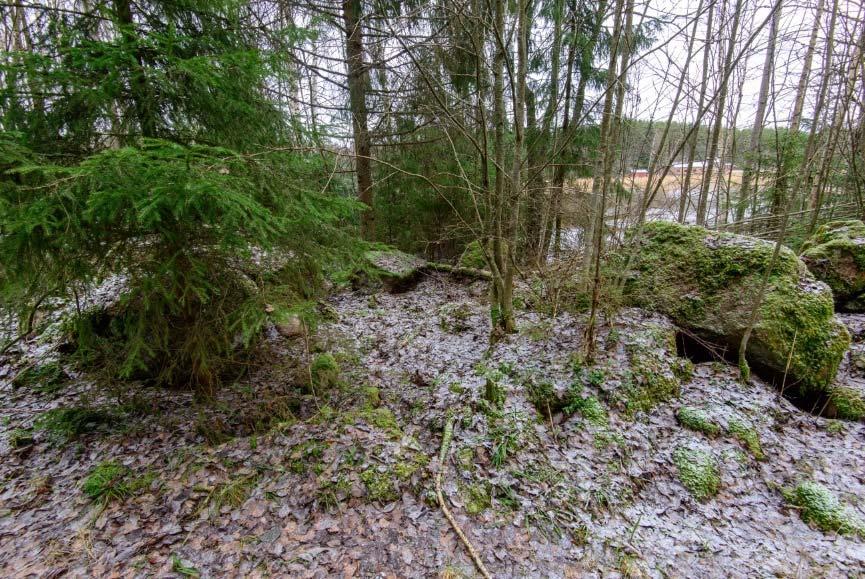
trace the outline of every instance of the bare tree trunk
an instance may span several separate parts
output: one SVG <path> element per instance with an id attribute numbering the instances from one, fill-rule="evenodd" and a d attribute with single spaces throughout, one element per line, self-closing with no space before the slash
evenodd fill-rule
<path id="1" fill-rule="evenodd" d="M 791 161 L 791 150 L 798 136 L 798 130 L 809 80 L 811 63 L 815 46 L 825 0 L 818 0 L 817 12 L 802 72 L 798 83 L 797 92 L 789 124 L 789 128 L 778 169 L 779 173 L 775 187 L 779 189 L 777 197 L 783 205 L 777 214 L 780 218 L 780 225 L 772 257 L 765 271 L 753 303 L 751 313 L 738 350 L 738 362 L 741 380 L 746 383 L 750 376 L 750 370 L 746 357 L 747 345 L 755 327 L 772 272 L 776 266 L 788 225 L 791 204 L 800 186 L 800 181 L 795 181 L 792 195 L 786 196 L 786 184 L 788 177 L 788 172 L 792 170 Z"/>
<path id="2" fill-rule="evenodd" d="M 773 201 L 772 214 L 778 217 L 790 204 L 787 199 L 789 179 L 792 175 L 795 161 L 795 148 L 799 138 L 799 130 L 810 74 L 824 7 L 824 0 L 818 0 L 816 16 L 809 40 L 797 89 L 797 95 L 795 99 L 786 137 L 782 150 L 779 169 L 773 190 Z M 798 182 L 796 187 L 798 191 Z"/>
<path id="3" fill-rule="evenodd" d="M 593 55 L 599 36 L 607 6 L 607 0 L 601 0 L 598 4 L 590 38 L 583 45 L 579 53 L 579 80 L 575 94 L 570 123 L 564 122 L 562 143 L 566 146 L 570 144 L 580 124 L 585 102 L 585 97 L 593 63 Z M 554 210 L 555 232 L 554 253 L 559 256 L 561 246 L 561 205 L 564 193 L 564 181 L 566 173 L 566 165 L 560 162 L 557 166 L 554 174 L 553 187 L 556 192 L 556 197 Z M 562 154 L 562 147 L 557 147 L 557 154 Z"/>
<path id="4" fill-rule="evenodd" d="M 623 0 L 617 0 L 614 17 L 614 25 L 603 114 L 600 133 L 598 173 L 594 176 L 592 189 L 593 199 L 592 224 L 590 242 L 587 246 L 585 255 L 590 256 L 592 269 L 592 297 L 589 317 L 584 336 L 585 357 L 589 361 L 593 360 L 595 352 L 595 338 L 601 283 L 600 262 L 603 246 L 605 223 L 605 202 L 611 181 L 618 119 L 621 115 L 628 58 L 633 9 L 633 0 L 628 0 L 624 38 L 623 43 L 622 22 Z M 622 43 L 621 58 L 621 70 L 617 73 L 616 69 L 619 50 Z M 614 92 L 619 97 L 615 111 L 616 118 L 613 118 L 613 104 Z"/>
<path id="5" fill-rule="evenodd" d="M 713 0 L 708 9 L 705 42 L 703 49 L 702 76 L 697 108 L 697 118 L 695 122 L 699 125 L 702 121 L 702 112 L 705 102 L 708 85 L 708 72 L 712 41 L 711 43 L 715 4 Z M 685 223 L 692 179 L 694 158 L 696 153 L 698 130 L 692 132 L 687 155 L 688 161 L 681 192 L 679 208 L 678 223 Z"/>
<path id="6" fill-rule="evenodd" d="M 364 60 L 364 50 L 361 18 L 362 12 L 361 0 L 344 0 L 342 4 L 343 18 L 346 36 L 346 52 L 347 82 L 349 90 L 349 105 L 352 121 L 355 156 L 355 166 L 358 190 L 358 199 L 368 207 L 361 215 L 361 235 L 366 239 L 375 239 L 375 215 L 373 209 L 374 196 L 371 163 L 371 145 L 368 127 L 368 116 L 366 100 L 367 82 L 367 72 Z"/>
<path id="7" fill-rule="evenodd" d="M 742 8 L 743 0 L 737 0 L 734 10 L 726 54 L 721 72 L 722 75 L 714 124 L 710 138 L 710 146 L 704 169 L 703 182 L 697 206 L 697 225 L 705 225 L 709 190 L 711 186 L 713 168 L 717 154 L 721 128 L 723 123 L 724 111 L 728 90 L 729 73 L 732 63 L 736 45 Z"/>
<path id="8" fill-rule="evenodd" d="M 741 230 L 741 223 L 744 219 L 745 213 L 753 184 L 756 193 L 757 183 L 754 183 L 754 175 L 755 161 L 761 152 L 761 141 L 769 95 L 769 90 L 774 69 L 774 63 L 779 24 L 782 10 L 782 0 L 777 0 L 774 15 L 770 27 L 757 106 L 749 144 L 744 156 L 743 174 L 738 198 L 735 221 L 739 224 L 736 229 Z"/>

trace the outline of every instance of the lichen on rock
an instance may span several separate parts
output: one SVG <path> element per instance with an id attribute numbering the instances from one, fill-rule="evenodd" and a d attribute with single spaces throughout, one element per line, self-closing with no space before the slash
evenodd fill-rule
<path id="1" fill-rule="evenodd" d="M 653 222 L 645 225 L 637 258 L 634 262 L 625 287 L 625 298 L 630 304 L 667 315 L 676 323 L 708 341 L 736 353 L 750 316 L 755 295 L 772 258 L 774 245 L 768 241 L 668 222 Z M 825 393 L 831 385 L 850 340 L 847 330 L 834 316 L 833 298 L 828 286 L 816 280 L 791 250 L 783 247 L 778 260 L 769 277 L 769 285 L 760 309 L 758 320 L 750 339 L 746 356 L 752 366 L 785 379 L 787 389 L 794 385 L 803 393 Z"/>

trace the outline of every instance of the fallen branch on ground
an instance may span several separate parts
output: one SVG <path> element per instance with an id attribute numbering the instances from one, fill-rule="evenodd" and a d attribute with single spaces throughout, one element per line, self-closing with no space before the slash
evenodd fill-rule
<path id="1" fill-rule="evenodd" d="M 446 419 L 442 443 L 440 451 L 440 462 L 438 471 L 435 480 L 435 488 L 437 499 L 442 511 L 456 533 L 467 549 L 478 570 L 484 578 L 490 579 L 491 575 L 485 566 L 479 554 L 457 523 L 446 505 L 442 491 L 441 484 L 442 478 L 446 468 L 448 452 L 453 433 L 453 418 L 449 416 Z"/>

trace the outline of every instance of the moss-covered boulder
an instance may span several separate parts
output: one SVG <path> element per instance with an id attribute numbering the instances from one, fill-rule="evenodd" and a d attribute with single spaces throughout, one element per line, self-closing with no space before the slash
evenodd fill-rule
<path id="1" fill-rule="evenodd" d="M 832 222 L 820 226 L 814 235 L 803 244 L 801 258 L 816 278 L 828 284 L 832 289 L 837 307 L 842 310 L 860 312 L 865 311 L 865 223 L 858 220 Z"/>
<path id="2" fill-rule="evenodd" d="M 749 319 L 756 292 L 772 258 L 774 244 L 759 239 L 666 222 L 653 222 L 646 225 L 640 243 L 638 258 L 634 260 L 625 288 L 625 299 L 633 305 L 665 314 L 677 324 L 710 342 L 736 352 Z M 832 295 L 827 285 L 816 280 L 791 250 L 783 248 L 770 280 L 757 323 L 750 339 L 746 356 L 753 368 L 786 380 L 786 387 L 798 386 L 801 394 L 828 393 L 840 362 L 850 343 L 850 338 L 845 326 L 835 319 Z"/>
<path id="3" fill-rule="evenodd" d="M 406 291 L 415 286 L 422 276 L 425 268 L 428 264 L 422 259 L 395 249 L 367 251 L 365 255 L 366 267 L 365 273 L 369 276 L 381 280 L 389 291 L 396 292 Z"/>

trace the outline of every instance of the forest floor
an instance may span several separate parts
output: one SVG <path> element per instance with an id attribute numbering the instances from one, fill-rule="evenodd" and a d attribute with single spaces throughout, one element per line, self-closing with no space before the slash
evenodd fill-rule
<path id="1" fill-rule="evenodd" d="M 798 511 L 786 502 L 782 491 L 805 479 L 823 483 L 855 515 L 865 519 L 865 424 L 833 421 L 801 411 L 759 379 L 740 385 L 735 367 L 715 361 L 697 363 L 670 401 L 650 393 L 671 387 L 671 372 L 687 368 L 672 345 L 673 328 L 663 318 L 625 309 L 601 329 L 599 358 L 591 368 L 580 364 L 583 318 L 562 314 L 551 320 L 531 311 L 518 312 L 518 332 L 489 348 L 488 308 L 483 282 L 460 284 L 446 276 L 432 275 L 406 294 L 343 292 L 330 299 L 330 320 L 317 329 L 312 351 L 331 352 L 342 369 L 337 383 L 315 393 L 305 392 L 307 342 L 271 333 L 246 373 L 205 403 L 189 393 L 143 388 L 133 397 L 120 391 L 119 401 L 67 367 L 64 387 L 13 386 L 10 381 L 38 354 L 50 349 L 50 339 L 35 340 L 0 361 L 0 575 L 5 577 L 128 576 L 459 577 L 477 574 L 466 552 L 435 502 L 433 489 L 444 422 L 452 415 L 457 423 L 442 488 L 451 509 L 494 577 L 724 576 L 853 576 L 865 572 L 865 538 L 824 532 L 804 522 Z M 718 466 L 718 493 L 699 502 L 682 484 L 682 452 L 708 459 Z M 719 432 L 709 435 L 685 428 L 675 416 L 682 406 L 701 409 Z M 81 487 L 95 470 L 113 492 L 94 502 Z M 860 381 L 857 365 L 845 362 L 841 380 Z M 865 317 L 845 316 L 855 335 L 862 336 Z M 55 408 L 77 408 L 77 420 L 63 422 Z M 556 402 L 564 398 L 581 404 L 562 410 Z M 653 375 L 659 382 L 634 380 Z"/>

